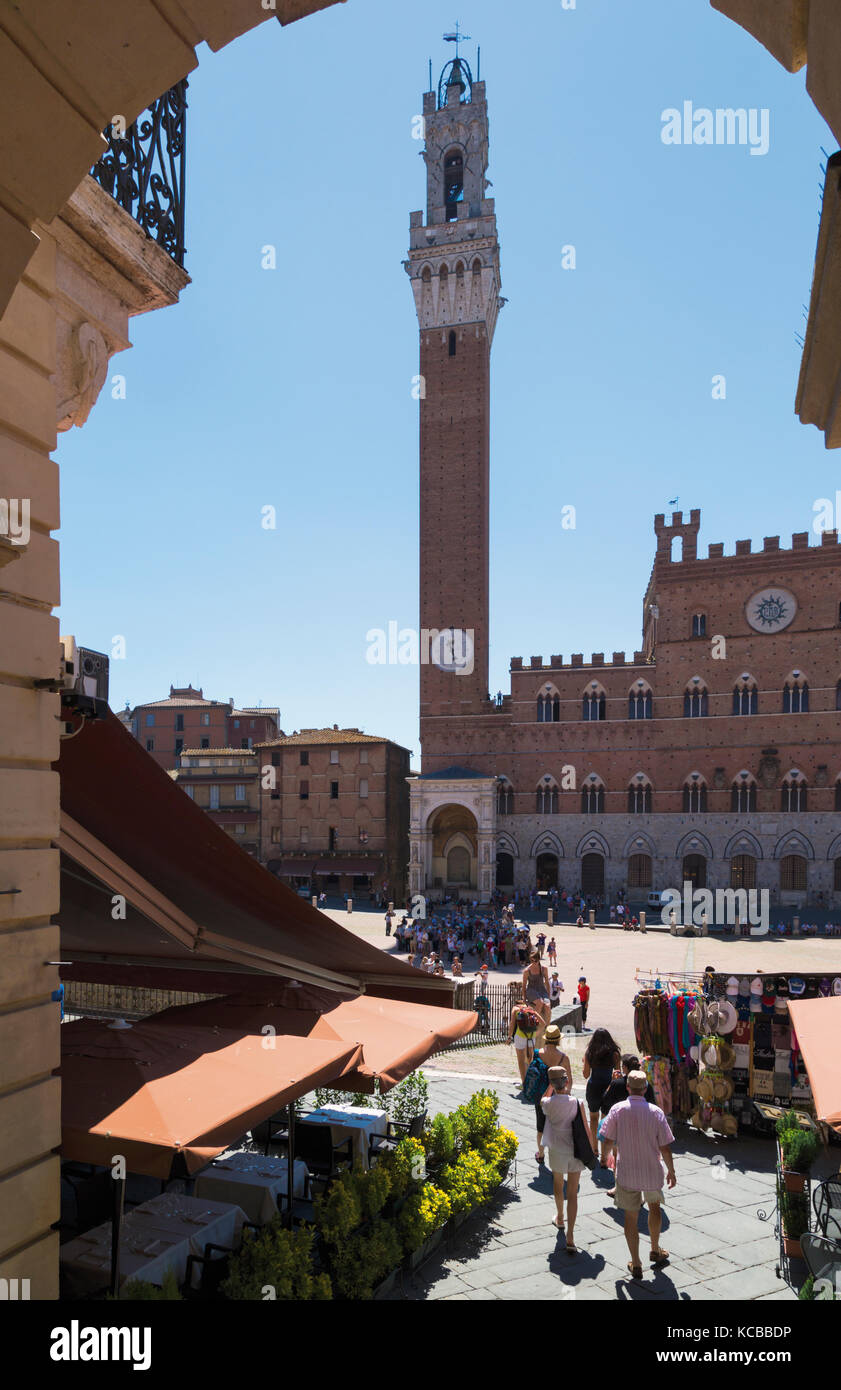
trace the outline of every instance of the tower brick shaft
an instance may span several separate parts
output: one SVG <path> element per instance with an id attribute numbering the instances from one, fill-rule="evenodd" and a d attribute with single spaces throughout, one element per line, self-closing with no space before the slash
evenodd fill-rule
<path id="1" fill-rule="evenodd" d="M 499 247 L 493 199 L 487 198 L 488 124 L 484 82 L 472 82 L 466 61 L 457 58 L 445 68 L 438 91 L 424 94 L 423 105 L 427 191 L 426 219 L 420 211 L 411 214 L 408 270 L 414 294 L 420 332 L 420 628 L 429 632 L 448 632 L 451 636 L 430 643 L 429 662 L 422 662 L 420 676 L 421 743 L 426 720 L 480 711 L 488 695 L 489 479 L 489 388 L 490 350 L 500 303 Z"/>

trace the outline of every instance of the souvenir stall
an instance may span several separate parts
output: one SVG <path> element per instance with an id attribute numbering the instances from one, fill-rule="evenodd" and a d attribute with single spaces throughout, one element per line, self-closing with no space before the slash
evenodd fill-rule
<path id="1" fill-rule="evenodd" d="M 687 1120 L 700 1129 L 712 1129 L 723 1134 L 735 1133 L 736 1125 L 727 1105 L 734 1088 L 727 1072 L 733 1061 L 732 1052 L 719 1032 L 719 1021 L 730 1018 L 705 994 L 710 982 L 698 971 L 651 975 L 637 969 L 634 1008 L 635 1035 L 642 1063 L 651 1082 L 658 1105 L 672 1118 Z"/>
<path id="2" fill-rule="evenodd" d="M 740 1127 L 771 1134 L 776 1119 L 783 1110 L 794 1109 L 814 1114 L 813 1096 L 806 1065 L 789 1010 L 789 1002 L 841 996 L 841 975 L 833 977 L 820 973 L 801 975 L 796 974 L 728 975 L 721 973 L 714 978 L 714 998 L 728 1006 L 728 1017 L 735 1015 L 735 1023 L 726 1035 L 735 1055 L 733 1071 L 734 1093 L 732 1108 L 739 1120 Z"/>

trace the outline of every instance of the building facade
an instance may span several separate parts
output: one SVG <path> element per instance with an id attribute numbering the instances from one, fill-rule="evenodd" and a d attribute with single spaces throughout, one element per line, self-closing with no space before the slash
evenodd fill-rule
<path id="1" fill-rule="evenodd" d="M 176 769 L 183 751 L 249 749 L 279 732 L 279 710 L 275 708 L 235 708 L 233 698 L 225 702 L 204 698 L 202 689 L 171 687 L 169 698 L 139 705 L 121 715 L 125 723 L 159 765 L 167 770 Z"/>
<path id="2" fill-rule="evenodd" d="M 841 554 L 834 531 L 810 548 L 808 532 L 795 534 L 788 549 L 772 536 L 754 553 L 750 539 L 737 542 L 732 556 L 718 543 L 699 554 L 700 511 L 655 516 L 656 554 L 643 604 L 642 639 L 636 651 L 511 659 L 509 695 L 488 695 L 488 401 L 490 348 L 499 305 L 499 253 L 493 205 L 484 195 L 488 140 L 486 91 L 461 58 L 445 67 L 438 90 L 424 95 L 428 209 L 411 217 L 410 274 L 420 327 L 420 487 L 420 627 L 453 633 L 434 661 L 421 666 L 421 775 L 411 780 L 410 891 L 435 898 L 449 892 L 486 900 L 495 888 L 558 888 L 611 900 L 624 888 L 632 901 L 688 881 L 698 888 L 769 888 L 772 903 L 841 907 Z"/>
<path id="3" fill-rule="evenodd" d="M 260 858 L 269 869 L 305 893 L 320 891 L 347 896 L 380 892 L 401 902 L 406 892 L 409 824 L 409 751 L 386 739 L 334 725 L 332 729 L 307 729 L 263 743 L 255 751 L 259 765 L 261 840 Z"/>
<path id="4" fill-rule="evenodd" d="M 199 806 L 244 849 L 255 857 L 260 856 L 260 798 L 258 756 L 255 750 L 230 748 L 217 749 L 188 749 L 180 754 L 178 766 L 170 775 L 192 800 Z"/>

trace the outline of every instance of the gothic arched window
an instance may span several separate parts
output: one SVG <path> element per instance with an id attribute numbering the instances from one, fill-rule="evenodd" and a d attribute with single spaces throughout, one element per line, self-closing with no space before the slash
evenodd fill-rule
<path id="1" fill-rule="evenodd" d="M 604 813 L 604 786 L 598 778 L 591 775 L 582 787 L 581 798 L 581 807 L 582 813 L 587 815 L 600 814 Z"/>
<path id="2" fill-rule="evenodd" d="M 647 779 L 637 777 L 630 784 L 628 790 L 628 814 L 646 814 L 652 812 L 652 788 Z"/>
<path id="3" fill-rule="evenodd" d="M 640 679 L 631 689 L 629 693 L 628 716 L 630 720 L 652 719 L 652 692 L 645 682 Z"/>
<path id="4" fill-rule="evenodd" d="M 756 812 L 756 801 L 757 789 L 755 780 L 748 772 L 744 771 L 733 781 L 731 788 L 731 811 L 737 813 Z"/>
<path id="5" fill-rule="evenodd" d="M 693 678 L 686 690 L 684 696 L 684 717 L 706 717 L 708 713 L 708 696 L 706 687 L 699 678 Z"/>
<path id="6" fill-rule="evenodd" d="M 785 812 L 800 812 L 807 810 L 807 786 L 804 776 L 798 771 L 793 769 L 784 780 L 781 789 L 781 810 Z"/>
<path id="7" fill-rule="evenodd" d="M 783 689 L 782 713 L 796 713 L 809 712 L 809 690 L 808 681 L 798 672 L 794 672 L 787 680 Z"/>
<path id="8" fill-rule="evenodd" d="M 707 812 L 707 788 L 704 779 L 697 773 L 693 773 L 686 779 L 683 789 L 683 811 L 691 814 Z"/>
<path id="9" fill-rule="evenodd" d="M 732 714 L 737 715 L 755 715 L 758 711 L 758 693 L 755 680 L 745 673 L 734 686 Z"/>
<path id="10" fill-rule="evenodd" d="M 586 721 L 601 721 L 606 719 L 606 699 L 604 690 L 599 686 L 597 682 L 593 682 L 588 690 L 584 692 L 582 704 L 582 718 Z"/>

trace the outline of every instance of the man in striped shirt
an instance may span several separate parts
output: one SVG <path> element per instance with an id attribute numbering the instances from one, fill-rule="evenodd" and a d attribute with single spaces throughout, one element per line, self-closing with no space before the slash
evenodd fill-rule
<path id="1" fill-rule="evenodd" d="M 669 1252 L 660 1247 L 661 1205 L 664 1201 L 663 1184 L 663 1166 L 665 1162 L 667 1187 L 675 1187 L 676 1178 L 671 1147 L 674 1137 L 662 1109 L 644 1100 L 647 1078 L 644 1072 L 633 1070 L 626 1077 L 628 1097 L 610 1110 L 602 1130 L 608 1151 L 616 1149 L 616 1206 L 623 1211 L 625 1235 L 631 1257 L 628 1268 L 634 1278 L 642 1278 L 639 1251 L 639 1214 L 644 1200 L 649 1206 L 650 1263 L 657 1268 L 669 1260 Z"/>

